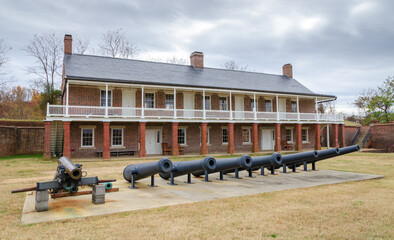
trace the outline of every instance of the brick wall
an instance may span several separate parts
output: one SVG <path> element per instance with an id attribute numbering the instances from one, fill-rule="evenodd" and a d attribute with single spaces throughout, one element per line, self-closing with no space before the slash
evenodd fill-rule
<path id="1" fill-rule="evenodd" d="M 44 133 L 45 131 L 43 122 L 31 121 L 33 122 L 25 121 L 0 121 L 0 156 L 7 156 L 19 154 L 42 154 L 44 149 Z"/>
<path id="2" fill-rule="evenodd" d="M 310 99 L 299 99 L 299 106 L 300 110 L 298 110 L 302 113 L 315 113 L 315 104 L 314 100 Z"/>
<path id="3" fill-rule="evenodd" d="M 375 124 L 370 126 L 371 140 L 371 146 L 372 148 L 381 149 L 389 149 L 390 147 L 390 151 L 393 151 L 394 143 L 394 123 L 390 123 L 388 124 Z"/>
<path id="4" fill-rule="evenodd" d="M 347 146 L 350 146 L 352 142 L 353 138 L 357 132 L 359 128 L 360 127 L 354 126 L 345 126 L 345 141 Z"/>

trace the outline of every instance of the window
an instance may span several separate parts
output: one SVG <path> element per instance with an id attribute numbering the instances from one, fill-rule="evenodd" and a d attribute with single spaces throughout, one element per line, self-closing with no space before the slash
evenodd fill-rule
<path id="1" fill-rule="evenodd" d="M 251 133 L 250 135 L 251 129 L 249 128 L 243 128 L 242 131 L 242 142 L 245 143 L 251 143 Z"/>
<path id="2" fill-rule="evenodd" d="M 114 128 L 112 129 L 111 130 L 111 137 L 112 141 L 111 142 L 111 146 L 123 146 L 123 129 L 121 128 Z"/>
<path id="3" fill-rule="evenodd" d="M 227 110 L 227 97 L 219 97 L 219 109 L 222 110 Z"/>
<path id="4" fill-rule="evenodd" d="M 222 131 L 222 142 L 223 144 L 227 144 L 228 142 L 228 130 L 227 128 L 223 128 Z"/>
<path id="5" fill-rule="evenodd" d="M 293 129 L 286 129 L 286 141 L 289 142 L 293 142 Z"/>
<path id="6" fill-rule="evenodd" d="M 210 144 L 210 127 L 207 127 L 207 144 Z M 200 133 L 200 145 L 202 141 L 201 140 L 201 130 Z"/>
<path id="7" fill-rule="evenodd" d="M 155 101 L 155 97 L 154 93 L 145 93 L 145 108 L 154 108 L 155 106 L 154 101 L 155 103 L 154 99 Z"/>
<path id="8" fill-rule="evenodd" d="M 268 112 L 272 112 L 272 100 L 265 100 L 265 111 Z"/>
<path id="9" fill-rule="evenodd" d="M 182 145 L 186 145 L 186 129 L 184 128 L 178 128 L 178 143 Z"/>
<path id="10" fill-rule="evenodd" d="M 81 146 L 84 147 L 94 147 L 94 128 L 82 128 L 81 131 Z"/>
<path id="11" fill-rule="evenodd" d="M 308 129 L 302 129 L 301 132 L 302 142 L 309 142 Z"/>
<path id="12" fill-rule="evenodd" d="M 105 104 L 106 94 L 106 90 L 101 90 L 100 105 L 101 106 L 106 106 Z M 111 98 L 112 100 L 112 92 L 110 89 L 108 92 L 108 107 L 109 107 L 113 106 L 111 105 L 112 103 Z"/>
<path id="13" fill-rule="evenodd" d="M 255 104 L 253 103 L 255 103 L 254 100 L 255 99 L 250 99 L 251 112 L 252 111 L 254 111 Z M 256 112 L 257 110 L 257 99 L 256 101 Z"/>
<path id="14" fill-rule="evenodd" d="M 291 111 L 293 112 L 297 112 L 297 102 L 295 101 L 291 101 Z"/>
<path id="15" fill-rule="evenodd" d="M 174 109 L 174 95 L 172 94 L 166 94 L 165 97 L 165 103 L 166 109 Z"/>
<path id="16" fill-rule="evenodd" d="M 205 96 L 205 110 L 210 110 L 211 108 L 211 97 L 209 96 Z"/>
<path id="17" fill-rule="evenodd" d="M 160 143 L 161 133 L 160 129 L 159 131 L 158 129 L 156 132 L 156 143 Z"/>

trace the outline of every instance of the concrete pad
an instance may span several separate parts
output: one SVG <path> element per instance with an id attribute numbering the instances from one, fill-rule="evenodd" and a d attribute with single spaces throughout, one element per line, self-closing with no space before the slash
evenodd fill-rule
<path id="1" fill-rule="evenodd" d="M 154 183 L 159 187 L 148 187 L 151 178 L 141 180 L 136 183 L 137 189 L 129 189 L 130 183 L 122 179 L 115 183 L 114 186 L 120 188 L 119 192 L 106 193 L 105 205 L 93 205 L 91 195 L 86 195 L 67 197 L 49 200 L 49 210 L 45 212 L 35 212 L 35 197 L 33 192 L 27 193 L 22 215 L 22 223 L 27 224 L 72 218 L 92 216 L 159 207 L 180 204 L 247 195 L 290 189 L 310 187 L 322 185 L 381 178 L 384 176 L 348 172 L 344 172 L 324 170 L 314 171 L 296 173 L 262 176 L 256 171 L 253 178 L 246 177 L 248 173 L 244 171 L 239 172 L 242 179 L 235 179 L 233 174 L 228 174 L 224 176 L 227 181 L 218 181 L 219 174 L 210 174 L 208 179 L 213 182 L 204 182 L 202 178 L 192 178 L 193 184 L 186 184 L 187 175 L 175 178 L 175 186 L 167 185 L 168 181 L 164 180 L 157 176 Z"/>

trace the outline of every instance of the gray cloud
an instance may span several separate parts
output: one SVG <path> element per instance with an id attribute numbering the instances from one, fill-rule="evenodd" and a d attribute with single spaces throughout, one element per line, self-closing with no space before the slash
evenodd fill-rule
<path id="1" fill-rule="evenodd" d="M 52 30 L 61 35 L 68 33 L 88 38 L 92 46 L 96 46 L 104 32 L 121 27 L 134 42 L 144 51 L 140 58 L 165 58 L 175 56 L 185 58 L 194 50 L 204 51 L 206 66 L 218 67 L 231 58 L 241 65 L 248 65 L 251 70 L 280 74 L 282 65 L 288 62 L 292 63 L 295 78 L 315 92 L 338 95 L 337 110 L 352 111 L 350 104 L 362 89 L 375 86 L 380 83 L 389 75 L 394 75 L 394 49 L 392 45 L 394 38 L 394 16 L 391 11 L 394 7 L 394 2 L 387 0 L 364 1 L 358 0 L 342 1 L 336 0 L 314 1 L 310 0 L 288 1 L 144 1 L 117 0 L 109 2 L 88 0 L 84 1 L 11 1 L 1 1 L 0 16 L 0 38 L 4 38 L 6 44 L 14 48 L 9 54 L 10 61 L 7 67 L 18 80 L 17 84 L 28 84 L 33 77 L 26 74 L 25 68 L 33 62 L 21 49 L 34 34 Z"/>

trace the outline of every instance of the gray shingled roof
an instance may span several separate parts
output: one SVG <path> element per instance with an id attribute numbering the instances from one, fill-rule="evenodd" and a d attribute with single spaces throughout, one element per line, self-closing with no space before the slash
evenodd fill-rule
<path id="1" fill-rule="evenodd" d="M 314 93 L 296 80 L 285 76 L 261 73 L 210 68 L 199 69 L 187 65 L 183 65 L 134 60 L 97 56 L 74 54 L 72 55 L 65 55 L 65 74 L 67 79 L 74 79 L 133 83 L 196 87 L 229 89 L 266 92 L 283 93 L 331 97 L 336 96 L 318 94 Z"/>

